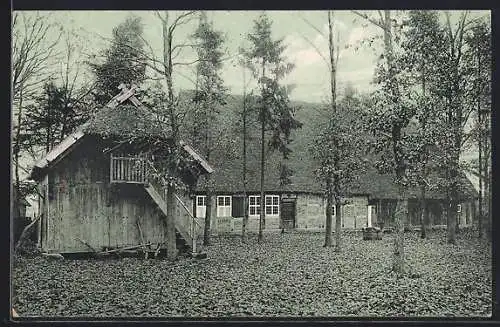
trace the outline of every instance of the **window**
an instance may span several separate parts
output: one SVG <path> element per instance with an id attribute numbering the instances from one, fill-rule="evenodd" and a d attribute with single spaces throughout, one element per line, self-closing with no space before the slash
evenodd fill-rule
<path id="1" fill-rule="evenodd" d="M 196 196 L 196 217 L 199 218 L 205 218 L 206 210 L 206 197 L 204 196 Z"/>
<path id="2" fill-rule="evenodd" d="M 256 216 L 260 215 L 260 196 L 249 196 L 249 216 Z"/>
<path id="3" fill-rule="evenodd" d="M 462 206 L 459 204 L 457 207 L 457 212 L 460 213 L 462 212 Z"/>
<path id="4" fill-rule="evenodd" d="M 279 196 L 277 195 L 266 195 L 265 198 L 265 212 L 266 216 L 279 216 Z"/>
<path id="5" fill-rule="evenodd" d="M 231 217 L 231 196 L 217 196 L 217 217 Z"/>

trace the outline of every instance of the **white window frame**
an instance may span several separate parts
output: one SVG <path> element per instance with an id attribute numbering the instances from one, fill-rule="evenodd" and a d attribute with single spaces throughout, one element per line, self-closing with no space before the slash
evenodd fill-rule
<path id="1" fill-rule="evenodd" d="M 196 203 L 196 217 L 199 218 L 205 218 L 206 214 L 206 196 L 202 195 L 201 196 L 197 195 L 195 199 Z M 199 201 L 200 199 L 202 203 L 200 206 Z"/>
<path id="2" fill-rule="evenodd" d="M 260 195 L 250 195 L 248 198 L 248 200 L 249 216 L 254 217 L 259 217 L 260 215 Z M 252 213 L 252 208 L 255 208 L 254 211 L 253 215 Z M 252 199 L 254 199 L 254 204 L 252 204 Z"/>
<path id="3" fill-rule="evenodd" d="M 280 196 L 278 195 L 265 195 L 265 216 L 268 217 L 278 217 L 280 213 Z M 271 204 L 268 204 L 268 199 L 271 199 Z M 270 214 L 266 213 L 268 212 L 268 208 L 270 208 Z M 274 199 L 277 199 L 277 203 L 275 203 Z M 275 214 L 274 209 L 276 209 L 276 213 Z"/>
<path id="4" fill-rule="evenodd" d="M 233 197 L 224 195 L 222 196 L 217 196 L 217 217 L 231 217 L 232 215 L 232 198 Z M 220 205 L 219 201 L 221 200 L 222 198 L 223 204 L 224 205 Z M 230 201 L 225 201 L 228 200 Z"/>

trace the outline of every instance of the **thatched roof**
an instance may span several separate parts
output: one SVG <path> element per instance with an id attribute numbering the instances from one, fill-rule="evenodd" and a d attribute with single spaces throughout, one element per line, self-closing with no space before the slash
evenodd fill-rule
<path id="1" fill-rule="evenodd" d="M 89 134 L 95 134 L 104 137 L 116 137 L 125 138 L 141 136 L 147 138 L 160 138 L 169 139 L 171 132 L 169 124 L 161 123 L 151 110 L 143 106 L 137 107 L 131 104 L 125 103 L 114 107 L 105 107 L 99 110 L 89 121 L 84 131 Z"/>
<path id="2" fill-rule="evenodd" d="M 321 109 L 325 105 L 303 102 L 292 102 L 292 105 L 299 108 L 296 116 L 303 124 L 302 128 L 292 132 L 293 141 L 291 147 L 293 151 L 286 163 L 293 171 L 290 184 L 281 188 L 279 180 L 279 165 L 281 158 L 280 154 L 276 153 L 271 154 L 266 164 L 264 183 L 265 192 L 301 192 L 321 194 L 323 190 L 323 186 L 314 173 L 316 165 L 308 149 L 318 126 L 324 119 L 324 113 Z M 221 116 L 224 121 L 218 125 L 223 126 L 232 126 L 228 131 L 233 134 L 228 136 L 234 149 L 230 149 L 226 143 L 217 143 L 221 146 L 215 150 L 210 159 L 216 171 L 210 176 L 214 183 L 214 190 L 218 193 L 234 194 L 242 192 L 243 188 L 242 173 L 242 149 L 241 124 L 237 122 L 241 111 L 242 97 L 233 95 L 228 98 L 226 105 L 221 108 Z M 350 188 L 347 193 L 351 195 L 360 194 L 367 195 L 371 198 L 386 199 L 398 198 L 398 191 L 392 175 L 380 175 L 372 165 Z M 247 193 L 256 193 L 260 191 L 260 142 L 258 126 L 250 125 L 249 130 L 250 138 L 247 142 L 248 146 L 247 159 Z M 462 197 L 469 198 L 477 197 L 477 193 L 468 179 L 464 175 L 462 181 Z M 444 198 L 444 192 L 427 191 L 429 198 Z M 409 198 L 416 198 L 420 191 L 416 188 L 411 188 L 409 192 Z M 204 183 L 200 182 L 196 191 L 203 192 L 205 187 Z M 227 152 L 234 152 L 237 154 L 232 158 L 228 158 Z"/>

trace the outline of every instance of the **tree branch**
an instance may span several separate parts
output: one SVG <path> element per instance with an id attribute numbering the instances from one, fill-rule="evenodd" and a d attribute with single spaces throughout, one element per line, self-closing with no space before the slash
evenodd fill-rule
<path id="1" fill-rule="evenodd" d="M 303 39 L 312 46 L 317 53 L 323 60 L 328 67 L 330 68 L 330 64 L 329 62 L 324 55 L 323 55 L 319 49 L 314 43 L 304 36 L 305 35 L 300 34 Z"/>
<path id="2" fill-rule="evenodd" d="M 298 16 L 308 25 L 321 35 L 322 37 L 326 39 L 326 37 L 321 30 L 314 25 L 305 18 L 299 13 Z"/>
<path id="3" fill-rule="evenodd" d="M 367 20 L 373 24 L 381 28 L 385 31 L 386 31 L 386 29 L 385 25 L 381 22 L 383 22 L 383 20 L 379 21 L 377 21 L 374 19 L 369 17 L 368 15 L 355 10 L 351 10 L 353 13 Z M 391 32 L 389 31 L 387 31 L 387 32 Z"/>

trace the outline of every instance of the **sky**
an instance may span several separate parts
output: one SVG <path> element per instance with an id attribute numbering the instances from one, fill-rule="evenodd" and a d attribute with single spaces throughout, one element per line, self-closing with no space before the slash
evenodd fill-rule
<path id="1" fill-rule="evenodd" d="M 286 83 L 294 84 L 294 89 L 290 95 L 291 99 L 312 102 L 326 101 L 329 93 L 329 68 L 323 57 L 328 59 L 328 24 L 326 11 L 293 11 L 267 11 L 269 18 L 273 21 L 272 32 L 273 38 L 282 38 L 287 47 L 285 54 L 289 61 L 295 64 L 295 68 L 287 78 Z M 378 57 L 382 51 L 382 42 L 380 38 L 370 46 L 359 46 L 359 42 L 382 34 L 381 29 L 348 10 L 335 10 L 334 15 L 334 31 L 337 35 L 333 41 L 339 45 L 339 61 L 337 69 L 337 76 L 340 95 L 348 82 L 361 92 L 368 92 L 374 89 L 372 81 Z M 81 46 L 79 50 L 85 56 L 99 53 L 103 48 L 108 47 L 113 28 L 125 20 L 128 15 L 140 16 L 144 25 L 144 36 L 157 56 L 162 52 L 161 23 L 154 11 L 55 11 L 48 14 L 67 29 L 73 29 L 79 37 L 76 41 Z M 251 31 L 254 20 L 262 11 L 207 11 L 208 19 L 212 21 L 216 29 L 225 33 L 227 56 L 231 58 L 225 61 L 222 76 L 231 93 L 241 94 L 243 89 L 243 69 L 235 63 L 238 48 L 247 46 L 246 35 Z M 194 65 L 190 66 L 176 66 L 178 74 L 174 69 L 174 82 L 177 89 L 193 89 Z M 195 18 L 191 23 L 180 26 L 174 37 L 174 45 L 187 42 L 197 23 Z M 177 61 L 186 62 L 195 59 L 195 51 L 185 48 Z M 371 17 L 378 18 L 378 11 L 362 11 Z M 489 15 L 489 11 L 474 11 L 471 15 Z M 171 17 L 175 17 L 181 12 L 171 11 Z M 458 17 L 457 12 L 452 12 L 452 17 Z M 248 71 L 246 75 L 247 81 L 250 76 Z"/>
<path id="2" fill-rule="evenodd" d="M 327 59 L 328 39 L 327 11 L 266 11 L 273 22 L 272 30 L 273 38 L 283 38 L 287 48 L 285 53 L 290 62 L 295 63 L 295 68 L 287 78 L 285 82 L 295 85 L 290 99 L 314 102 L 324 101 L 328 95 L 329 79 L 328 66 L 318 51 Z M 107 47 L 112 34 L 112 29 L 119 24 L 128 16 L 132 14 L 141 17 L 144 25 L 144 37 L 156 53 L 160 55 L 162 45 L 160 21 L 153 11 L 58 11 L 49 13 L 53 19 L 68 27 L 73 28 L 79 36 L 80 51 L 86 55 L 98 53 L 100 49 Z M 371 82 L 376 62 L 377 54 L 383 49 L 379 46 L 354 49 L 354 47 L 346 48 L 346 44 L 354 45 L 361 40 L 380 33 L 379 28 L 365 23 L 362 18 L 358 17 L 349 11 L 336 11 L 334 15 L 335 31 L 338 35 L 340 52 L 337 77 L 340 93 L 347 82 L 352 83 L 355 88 L 361 91 L 368 91 L 373 89 Z M 250 32 L 253 25 L 253 20 L 262 12 L 258 11 L 208 11 L 208 18 L 213 21 L 215 28 L 225 32 L 227 53 L 228 57 L 233 57 L 238 53 L 238 49 L 247 45 L 246 34 Z M 234 58 L 225 61 L 222 77 L 232 93 L 242 93 L 243 83 L 243 72 L 241 67 L 235 64 Z M 181 75 L 175 74 L 175 84 L 178 89 L 193 88 L 193 82 L 183 76 L 193 77 L 192 67 L 178 66 Z M 197 23 L 195 19 L 192 23 L 181 26 L 174 38 L 174 43 L 189 41 L 189 37 Z M 179 58 L 179 62 L 194 59 L 194 52 L 186 49 Z M 246 72 L 246 78 L 250 78 L 250 73 Z M 173 17 L 179 12 L 172 12 Z"/>

